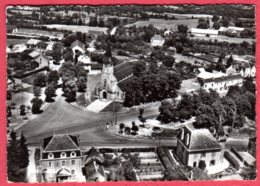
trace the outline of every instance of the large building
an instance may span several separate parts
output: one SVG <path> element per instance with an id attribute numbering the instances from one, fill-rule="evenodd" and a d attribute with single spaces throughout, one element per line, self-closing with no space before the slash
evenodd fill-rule
<path id="1" fill-rule="evenodd" d="M 208 168 L 207 167 L 217 165 L 218 163 L 222 163 L 223 159 L 223 153 L 222 153 L 220 144 L 218 142 L 209 131 L 208 129 L 195 129 L 191 123 L 183 128 L 182 128 L 180 132 L 177 136 L 177 155 L 180 161 L 185 165 L 192 167 L 198 167 L 201 161 L 204 161 L 206 165 L 206 170 Z"/>
<path id="2" fill-rule="evenodd" d="M 82 156 L 78 136 L 68 135 L 55 135 L 42 139 L 41 144 L 40 164 L 42 173 L 42 178 L 44 182 L 69 182 L 82 181 L 84 178 L 82 174 Z"/>
<path id="3" fill-rule="evenodd" d="M 217 37 L 218 35 L 218 30 L 205 29 L 191 28 L 191 34 L 195 36 L 204 37 Z"/>
<path id="4" fill-rule="evenodd" d="M 208 91 L 211 89 L 216 91 L 219 93 L 223 93 L 227 92 L 230 86 L 236 86 L 234 85 L 241 86 L 242 86 L 243 82 L 243 78 L 240 73 L 235 73 L 229 74 L 216 71 L 210 72 L 204 70 L 197 76 L 197 80 L 199 84 L 201 87 L 202 88 Z"/>
<path id="5" fill-rule="evenodd" d="M 114 66 L 110 64 L 104 64 L 102 69 L 100 81 L 97 85 L 95 91 L 95 96 L 99 98 L 99 99 L 103 99 L 115 101 L 123 101 L 124 99 L 124 92 L 120 89 L 118 85 L 118 81 L 114 74 Z"/>

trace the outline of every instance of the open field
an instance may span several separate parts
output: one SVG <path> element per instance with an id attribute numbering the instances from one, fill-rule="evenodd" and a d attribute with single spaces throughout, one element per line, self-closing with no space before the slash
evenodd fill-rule
<path id="1" fill-rule="evenodd" d="M 91 30 L 92 31 L 98 31 L 106 33 L 106 31 L 109 29 L 106 27 L 93 27 L 89 26 L 73 25 L 63 25 L 57 24 L 54 24 L 50 25 L 42 25 L 47 27 L 50 28 L 56 28 L 58 30 L 67 30 L 75 32 L 81 31 L 79 32 L 87 33 Z"/>
<path id="2" fill-rule="evenodd" d="M 215 38 L 205 37 L 197 37 L 199 36 L 190 37 L 190 39 L 194 39 L 209 40 L 213 40 L 211 41 L 217 40 L 218 42 L 222 42 L 237 43 L 242 43 L 244 41 L 251 43 L 255 42 L 255 39 L 247 38 L 240 38 L 230 37 L 219 35 Z"/>
<path id="3" fill-rule="evenodd" d="M 177 30 L 177 26 L 180 24 L 182 24 L 187 25 L 189 29 L 195 27 L 197 27 L 198 21 L 198 19 L 193 19 L 177 20 L 173 20 L 155 19 L 149 19 L 149 21 L 138 21 L 134 23 L 126 25 L 126 27 L 129 27 L 135 25 L 138 27 L 148 26 L 150 24 L 154 24 L 152 25 L 158 29 L 170 29 Z"/>
<path id="4" fill-rule="evenodd" d="M 29 40 L 27 39 L 19 39 L 7 38 L 7 46 L 11 45 L 12 43 L 12 45 L 23 44 L 27 42 Z"/>

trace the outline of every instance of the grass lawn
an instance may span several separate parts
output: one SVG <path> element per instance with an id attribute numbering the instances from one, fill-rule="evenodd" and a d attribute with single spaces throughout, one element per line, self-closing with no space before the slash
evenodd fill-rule
<path id="1" fill-rule="evenodd" d="M 134 23 L 126 25 L 126 27 L 127 27 L 135 25 L 138 27 L 149 26 L 147 25 L 151 24 L 158 29 L 170 29 L 177 30 L 177 26 L 180 24 L 182 24 L 187 25 L 189 29 L 195 27 L 197 27 L 198 21 L 198 19 L 193 19 L 177 20 L 173 20 L 155 19 L 149 19 L 149 21 L 138 21 Z"/>

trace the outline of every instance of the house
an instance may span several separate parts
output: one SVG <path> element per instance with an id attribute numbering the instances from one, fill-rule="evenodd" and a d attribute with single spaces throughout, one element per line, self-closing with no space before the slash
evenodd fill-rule
<path id="1" fill-rule="evenodd" d="M 165 39 L 160 35 L 155 35 L 151 38 L 150 42 L 152 47 L 153 45 L 153 47 L 156 46 L 160 46 L 160 47 L 164 45 Z"/>
<path id="2" fill-rule="evenodd" d="M 35 48 L 39 42 L 42 42 L 40 40 L 34 39 L 29 39 L 26 43 L 27 48 Z"/>
<path id="3" fill-rule="evenodd" d="M 39 67 L 49 66 L 49 60 L 47 56 L 46 56 L 41 52 L 35 50 L 33 51 L 30 53 L 29 52 L 29 56 L 31 59 L 39 64 Z"/>
<path id="4" fill-rule="evenodd" d="M 243 78 L 240 73 L 230 74 L 223 73 L 221 72 L 217 72 L 215 71 L 211 73 L 212 72 L 203 71 L 205 72 L 201 72 L 197 77 L 197 81 L 201 87 L 202 88 L 208 91 L 211 89 L 216 91 L 219 93 L 225 93 L 227 92 L 229 87 L 232 86 L 239 85 L 237 86 L 242 86 L 243 82 Z"/>
<path id="5" fill-rule="evenodd" d="M 222 163 L 223 159 L 223 153 L 222 153 L 220 144 L 218 142 L 209 131 L 208 129 L 195 129 L 193 125 L 189 124 L 182 128 L 177 136 L 177 155 L 179 159 L 184 165 L 192 167 L 199 167 L 202 161 L 203 162 L 204 162 L 206 166 L 205 170 L 208 167 L 216 165 L 219 163 Z"/>
<path id="6" fill-rule="evenodd" d="M 85 177 L 87 182 L 102 182 L 107 181 L 106 175 L 105 172 L 103 165 L 104 161 L 104 158 L 101 156 L 100 155 L 94 147 L 92 147 L 84 160 L 84 167 L 82 168 L 83 174 Z"/>
<path id="7" fill-rule="evenodd" d="M 78 63 L 82 63 L 83 67 L 84 65 L 85 70 L 87 70 L 89 74 L 97 74 L 101 73 L 102 69 L 102 65 L 96 62 L 91 62 L 91 60 L 87 55 L 83 54 L 79 56 L 78 59 Z"/>
<path id="8" fill-rule="evenodd" d="M 191 34 L 195 36 L 202 37 L 217 37 L 218 35 L 218 30 L 206 29 L 191 28 Z"/>
<path id="9" fill-rule="evenodd" d="M 7 33 L 14 34 L 18 32 L 18 28 L 14 25 L 6 25 L 6 27 Z"/>
<path id="10" fill-rule="evenodd" d="M 38 49 L 42 50 L 46 50 L 46 49 L 48 45 L 48 44 L 42 41 L 41 41 L 37 43 L 36 46 Z"/>
<path id="11" fill-rule="evenodd" d="M 76 40 L 70 45 L 72 46 L 70 46 L 73 52 L 75 58 L 76 52 L 79 52 L 83 54 L 84 52 L 84 44 L 78 40 Z"/>
<path id="12" fill-rule="evenodd" d="M 173 33 L 172 30 L 167 29 L 164 33 L 165 38 L 166 37 L 169 36 Z"/>
<path id="13" fill-rule="evenodd" d="M 245 78 L 248 77 L 255 77 L 256 70 L 255 65 L 252 65 L 248 63 L 244 63 L 243 66 L 240 67 L 240 72 L 241 76 Z"/>
<path id="14" fill-rule="evenodd" d="M 40 168 L 42 175 L 42 179 L 46 182 L 70 182 L 81 181 L 83 176 L 81 171 L 82 167 L 82 155 L 79 142 L 79 137 L 77 136 L 65 134 L 57 134 L 41 139 Z"/>

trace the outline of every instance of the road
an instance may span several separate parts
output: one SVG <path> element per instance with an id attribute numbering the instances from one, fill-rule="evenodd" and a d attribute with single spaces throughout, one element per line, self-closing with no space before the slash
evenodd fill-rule
<path id="1" fill-rule="evenodd" d="M 113 146 L 117 145 L 130 146 L 154 146 L 159 143 L 159 142 L 152 139 L 130 139 L 125 137 L 121 137 L 111 133 L 106 130 L 106 123 L 110 121 L 114 121 L 115 116 L 112 112 L 95 113 L 88 111 L 84 111 L 80 109 L 73 106 L 65 101 L 63 96 L 62 98 L 60 95 L 54 103 L 50 103 L 43 113 L 38 115 L 33 119 L 29 121 L 24 125 L 19 127 L 16 131 L 19 133 L 23 131 L 28 143 L 32 145 L 36 145 L 40 143 L 41 138 L 49 136 L 55 134 L 67 133 L 68 134 L 76 134 L 80 135 L 80 139 L 81 143 L 85 146 Z M 136 119 L 138 114 L 136 110 L 133 109 L 129 111 L 122 113 L 118 113 L 118 117 L 117 121 L 120 123 L 128 120 L 132 120 Z M 155 106 L 145 110 L 144 116 L 157 115 L 158 113 L 158 107 Z M 161 140 L 160 143 L 167 145 L 175 145 L 177 140 Z"/>

